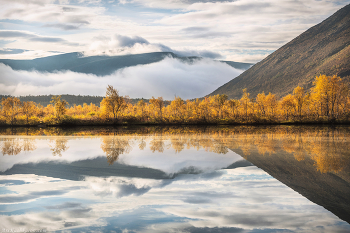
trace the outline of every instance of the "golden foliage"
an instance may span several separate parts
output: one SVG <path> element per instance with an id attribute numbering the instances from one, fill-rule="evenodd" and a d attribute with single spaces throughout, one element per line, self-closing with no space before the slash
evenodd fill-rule
<path id="1" fill-rule="evenodd" d="M 37 125 L 42 123 L 50 125 L 65 124 L 82 124 L 86 125 L 111 124 L 212 124 L 244 124 L 306 122 L 349 122 L 350 114 L 350 100 L 349 89 L 343 83 L 340 77 L 321 75 L 315 78 L 314 85 L 310 93 L 306 93 L 303 87 L 297 86 L 293 92 L 278 100 L 275 94 L 259 93 L 255 99 L 250 98 L 250 94 L 244 88 L 241 100 L 228 99 L 226 95 L 218 95 L 206 97 L 201 100 L 184 100 L 178 97 L 171 101 L 166 101 L 161 97 L 149 99 L 149 103 L 143 100 L 134 105 L 128 102 L 128 97 L 120 96 L 118 91 L 109 85 L 106 92 L 106 96 L 101 102 L 99 107 L 93 104 L 76 105 L 66 108 L 68 103 L 59 96 L 53 96 L 52 103 L 44 107 L 31 102 L 21 102 L 16 98 L 11 97 L 1 99 L 0 124 L 7 125 Z"/>

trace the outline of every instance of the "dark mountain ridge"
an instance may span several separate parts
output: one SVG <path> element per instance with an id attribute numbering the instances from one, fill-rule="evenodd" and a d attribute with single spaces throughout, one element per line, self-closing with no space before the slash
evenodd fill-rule
<path id="1" fill-rule="evenodd" d="M 181 57 L 171 52 L 158 52 L 139 54 L 134 54 L 118 56 L 91 56 L 85 57 L 82 53 L 76 52 L 70 53 L 57 55 L 29 60 L 22 60 L 0 59 L 0 63 L 10 66 L 13 70 L 24 70 L 29 71 L 36 70 L 42 72 L 53 72 L 70 70 L 70 71 L 89 74 L 94 74 L 100 76 L 110 75 L 119 69 L 139 65 L 149 64 L 159 62 L 168 57 L 174 58 L 188 63 L 192 63 L 197 60 L 202 59 L 201 57 Z M 237 69 L 246 70 L 253 64 L 227 61 L 219 61 L 229 65 Z"/>
<path id="2" fill-rule="evenodd" d="M 293 89 L 299 85 L 308 90 L 312 87 L 312 83 L 315 77 L 321 74 L 332 76 L 335 75 L 342 77 L 345 83 L 350 83 L 350 5 L 347 5 L 319 24 L 309 29 L 255 65 L 227 83 L 220 87 L 209 95 L 226 94 L 231 98 L 240 98 L 242 95 L 242 89 L 247 88 L 247 92 L 251 93 L 251 97 L 255 97 L 259 93 L 265 92 L 266 94 L 270 92 L 280 97 L 293 92 Z"/>

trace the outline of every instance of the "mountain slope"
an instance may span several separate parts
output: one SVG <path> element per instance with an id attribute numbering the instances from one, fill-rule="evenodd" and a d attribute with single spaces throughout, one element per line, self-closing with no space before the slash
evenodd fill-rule
<path id="1" fill-rule="evenodd" d="M 259 93 L 263 92 L 267 93 L 271 92 L 280 97 L 292 92 L 295 87 L 299 85 L 307 89 L 311 89 L 314 78 L 320 74 L 333 75 L 338 75 L 343 78 L 346 83 L 350 83 L 350 5 L 347 5 L 319 24 L 311 28 L 294 39 L 234 79 L 220 87 L 209 95 L 226 94 L 231 98 L 240 98 L 242 95 L 242 89 L 246 88 L 253 98 Z"/>
<path id="2" fill-rule="evenodd" d="M 196 57 L 180 57 L 173 53 L 169 52 L 159 52 L 140 54 L 136 54 L 117 56 L 96 56 L 84 57 L 81 53 L 75 52 L 74 53 L 70 53 L 28 60 L 20 60 L 0 59 L 0 63 L 10 66 L 13 70 L 26 70 L 28 71 L 35 70 L 43 72 L 49 72 L 69 70 L 75 72 L 90 74 L 94 74 L 100 76 L 110 75 L 117 70 L 122 68 L 159 62 L 166 57 L 170 57 L 178 59 L 185 62 L 192 62 L 202 58 Z M 220 61 L 238 69 L 245 70 L 249 68 L 252 64 L 248 63 L 242 63 L 226 61 Z"/>

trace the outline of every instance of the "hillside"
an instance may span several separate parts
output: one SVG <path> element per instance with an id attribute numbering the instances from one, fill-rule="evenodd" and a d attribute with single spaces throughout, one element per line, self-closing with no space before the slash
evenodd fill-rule
<path id="1" fill-rule="evenodd" d="M 243 73 L 214 91 L 209 95 L 226 94 L 231 98 L 240 98 L 242 95 L 242 89 L 247 88 L 248 93 L 251 93 L 251 97 L 255 97 L 258 93 L 265 92 L 266 94 L 270 92 L 280 97 L 292 92 L 295 87 L 299 85 L 309 90 L 312 86 L 313 79 L 320 74 L 333 75 L 337 75 L 343 78 L 344 82 L 350 84 L 350 5 L 347 5 L 319 24 L 309 29 Z"/>
<path id="2" fill-rule="evenodd" d="M 84 103 L 89 104 L 91 103 L 97 106 L 100 106 L 100 103 L 104 97 L 100 96 L 90 96 L 76 95 L 72 95 L 64 94 L 66 95 L 61 95 L 62 99 L 67 101 L 69 103 L 68 107 L 76 105 L 81 105 L 82 107 Z M 22 96 L 18 97 L 22 102 L 25 101 L 32 101 L 43 106 L 46 106 L 51 103 L 49 102 L 53 99 L 52 98 L 53 95 L 41 95 L 37 96 Z M 136 105 L 141 99 L 137 98 L 133 99 L 128 99 L 128 102 L 132 103 L 132 104 Z M 9 95 L 0 95 L 0 99 L 10 97 Z M 147 99 L 143 99 L 147 104 L 150 101 Z"/>
<path id="3" fill-rule="evenodd" d="M 94 56 L 84 57 L 82 53 L 74 52 L 75 53 L 70 53 L 28 60 L 22 60 L 0 59 L 0 63 L 10 66 L 13 70 L 26 70 L 28 71 L 35 70 L 43 72 L 49 72 L 69 70 L 75 72 L 90 74 L 101 76 L 109 75 L 119 69 L 132 66 L 149 64 L 159 62 L 166 57 L 171 57 L 186 62 L 191 62 L 202 58 L 198 57 L 180 57 L 173 53 L 169 52 L 159 52 L 140 54 L 134 54 L 118 56 Z M 246 70 L 253 64 L 247 63 L 243 63 L 228 61 L 221 61 L 237 69 Z"/>

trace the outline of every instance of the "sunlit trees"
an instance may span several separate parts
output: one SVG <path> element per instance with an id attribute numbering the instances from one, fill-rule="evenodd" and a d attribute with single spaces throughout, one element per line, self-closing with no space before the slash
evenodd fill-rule
<path id="1" fill-rule="evenodd" d="M 164 101 L 162 97 L 158 97 L 156 100 L 152 95 L 152 99 L 150 99 L 150 103 L 152 107 L 158 114 L 160 120 L 162 120 L 162 110 L 164 105 Z"/>
<path id="2" fill-rule="evenodd" d="M 30 123 L 29 122 L 29 117 L 32 116 L 35 111 L 35 103 L 32 101 L 26 101 L 28 102 L 23 102 L 22 105 L 22 112 L 23 114 L 26 118 L 26 124 Z"/>
<path id="3" fill-rule="evenodd" d="M 295 99 L 296 104 L 296 108 L 299 118 L 300 121 L 301 119 L 302 114 L 302 110 L 305 100 L 305 93 L 304 88 L 303 88 L 299 86 L 293 90 L 293 94 Z"/>
<path id="4" fill-rule="evenodd" d="M 175 97 L 175 98 L 170 104 L 167 108 L 169 108 L 169 113 L 172 115 L 174 120 L 176 121 L 183 120 L 185 117 L 185 104 L 184 100 L 183 100 L 179 97 Z"/>
<path id="5" fill-rule="evenodd" d="M 141 120 L 145 119 L 144 118 L 145 109 L 146 105 L 145 101 L 141 99 L 142 100 L 138 101 L 137 106 L 140 111 Z"/>
<path id="6" fill-rule="evenodd" d="M 61 95 L 57 96 L 52 96 L 52 100 L 50 102 L 54 104 L 55 114 L 56 118 L 60 119 L 66 112 L 66 107 L 68 104 L 68 102 L 64 100 L 61 100 Z"/>
<path id="7" fill-rule="evenodd" d="M 321 75 L 315 78 L 314 85 L 312 89 L 313 98 L 315 99 L 315 102 L 318 106 L 318 110 L 320 111 L 320 115 L 326 116 L 329 119 L 334 120 L 338 114 L 339 108 L 341 104 L 342 97 L 347 96 L 347 89 L 345 85 L 340 81 L 342 81 L 340 77 L 336 75 L 332 76 Z"/>
<path id="8" fill-rule="evenodd" d="M 296 109 L 296 102 L 294 96 L 293 96 L 290 94 L 282 98 L 282 99 L 280 103 L 282 111 L 283 111 L 285 115 L 287 120 L 293 115 Z"/>
<path id="9" fill-rule="evenodd" d="M 32 125 L 42 123 L 50 125 L 59 124 L 63 122 L 71 122 L 81 124 L 160 124 L 225 124 L 240 123 L 245 124 L 264 123 L 280 123 L 285 121 L 294 122 L 350 122 L 350 100 L 349 89 L 338 76 L 329 76 L 321 75 L 315 78 L 314 85 L 310 92 L 299 86 L 294 89 L 292 93 L 278 99 L 275 94 L 259 93 L 255 98 L 251 98 L 249 93 L 244 88 L 242 97 L 238 100 L 234 99 L 228 99 L 227 95 L 215 95 L 193 100 L 184 100 L 178 97 L 171 101 L 164 100 L 160 97 L 136 102 L 126 96 L 122 97 L 111 85 L 107 86 L 106 97 L 100 102 L 100 107 L 93 104 L 74 105 L 67 109 L 68 103 L 59 96 L 53 96 L 51 103 L 44 107 L 33 102 L 22 102 L 17 98 L 13 97 L 3 98 L 1 102 L 0 124 Z"/>
<path id="10" fill-rule="evenodd" d="M 214 99 L 214 106 L 218 109 L 219 117 L 220 118 L 222 118 L 222 111 L 226 101 L 228 98 L 229 97 L 225 94 L 220 94 L 222 95 L 217 95 L 213 97 Z"/>
<path id="11" fill-rule="evenodd" d="M 3 98 L 1 102 L 2 108 L 2 113 L 8 123 L 9 121 L 11 125 L 12 124 L 16 121 L 16 117 L 20 112 L 21 105 L 21 101 L 18 98 L 14 97 L 8 97 L 7 99 Z"/>
<path id="12" fill-rule="evenodd" d="M 266 97 L 265 93 L 259 93 L 256 98 L 256 102 L 257 106 L 258 114 L 264 115 L 266 114 L 266 110 L 265 110 L 267 106 L 266 105 Z"/>
<path id="13" fill-rule="evenodd" d="M 235 118 L 236 116 L 236 112 L 239 105 L 239 101 L 238 100 L 230 99 L 231 100 L 227 100 L 226 103 L 228 109 L 231 115 L 231 118 Z"/>
<path id="14" fill-rule="evenodd" d="M 108 86 L 106 92 L 106 97 L 102 100 L 101 105 L 106 109 L 104 110 L 108 113 L 111 113 L 115 119 L 117 118 L 119 113 L 124 109 L 127 107 L 124 97 L 120 96 L 118 90 L 114 89 L 113 86 L 109 85 Z"/>
<path id="15" fill-rule="evenodd" d="M 241 99 L 240 100 L 240 105 L 241 105 L 243 109 L 243 113 L 245 117 L 245 120 L 249 119 L 248 118 L 248 112 L 251 105 L 251 99 L 249 98 L 250 94 L 251 93 L 247 93 L 247 89 L 245 89 L 247 88 L 243 89 L 243 95 Z"/>
<path id="16" fill-rule="evenodd" d="M 278 105 L 278 101 L 276 95 L 271 93 L 269 93 L 266 97 L 266 110 L 269 117 L 275 117 L 276 110 Z"/>

